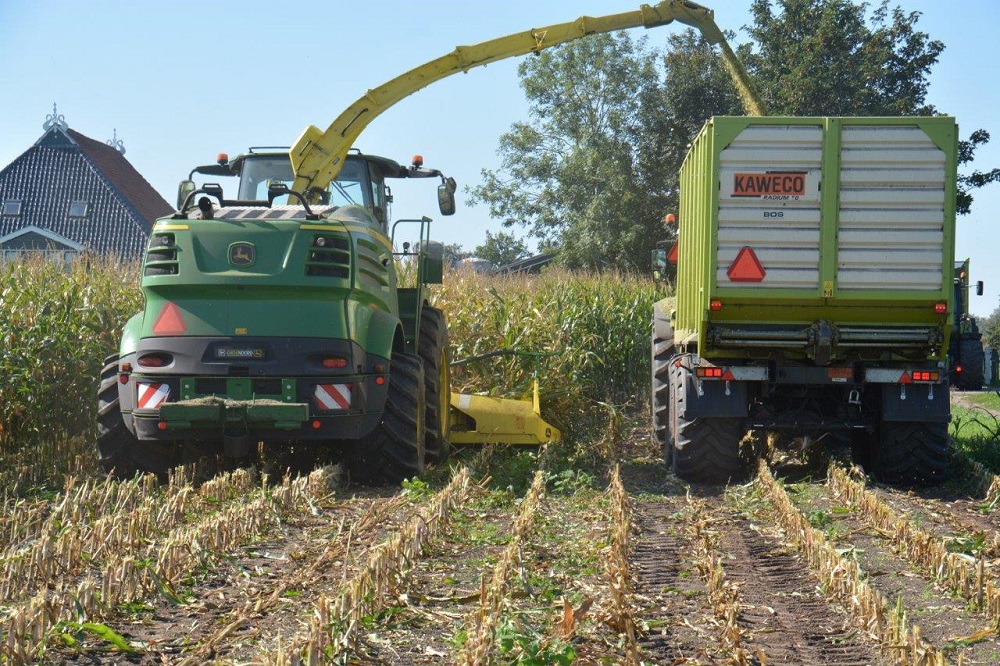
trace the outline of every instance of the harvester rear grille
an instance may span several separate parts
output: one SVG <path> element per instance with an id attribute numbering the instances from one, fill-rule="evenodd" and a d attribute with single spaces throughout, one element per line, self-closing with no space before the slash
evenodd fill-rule
<path id="1" fill-rule="evenodd" d="M 328 233 L 315 236 L 308 252 L 306 264 L 306 276 L 313 276 L 347 278 L 350 276 L 351 264 L 350 241 L 347 235 Z"/>

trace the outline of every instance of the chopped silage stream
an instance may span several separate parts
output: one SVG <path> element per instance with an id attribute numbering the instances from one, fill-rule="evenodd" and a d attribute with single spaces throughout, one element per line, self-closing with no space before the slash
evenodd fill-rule
<path id="1" fill-rule="evenodd" d="M 850 471 L 834 471 L 829 482 L 784 483 L 765 468 L 744 486 L 690 488 L 649 458 L 628 460 L 601 478 L 583 472 L 537 473 L 530 492 L 501 488 L 456 470 L 435 489 L 421 482 L 401 488 L 345 487 L 329 467 L 297 479 L 266 483 L 248 472 L 234 472 L 197 487 L 182 476 L 170 484 L 72 483 L 48 504 L 7 502 L 2 515 L 8 539 L 0 553 L 9 573 L 4 580 L 2 657 L 8 663 L 68 663 L 281 664 L 312 663 L 435 664 L 439 663 L 784 664 L 996 663 L 1000 654 L 994 598 L 995 513 L 974 497 L 943 499 L 863 485 Z M 913 552 L 919 538 L 943 548 L 956 573 L 934 568 Z M 860 498 L 883 504 L 916 535 L 907 542 L 901 528 L 877 522 L 878 510 L 857 507 Z M 860 485 L 854 500 L 846 492 L 846 482 Z"/>

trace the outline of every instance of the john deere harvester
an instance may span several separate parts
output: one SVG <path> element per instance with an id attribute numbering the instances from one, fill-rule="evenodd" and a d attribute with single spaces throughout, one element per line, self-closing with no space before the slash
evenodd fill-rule
<path id="1" fill-rule="evenodd" d="M 178 213 L 155 224 L 144 262 L 142 284 L 147 306 L 124 327 L 120 353 L 107 359 L 100 385 L 99 450 L 103 465 L 125 476 L 137 471 L 163 472 L 189 455 L 222 453 L 242 458 L 262 440 L 295 448 L 336 447 L 345 450 L 355 474 L 396 479 L 420 473 L 424 464 L 448 456 L 449 363 L 447 334 L 442 313 L 427 304 L 426 285 L 441 281 L 442 247 L 428 239 L 429 219 L 420 220 L 420 249 L 395 253 L 387 225 L 389 178 L 437 177 L 442 214 L 454 213 L 454 181 L 417 163 L 408 168 L 386 158 L 352 153 L 320 204 L 311 206 L 287 190 L 292 174 L 287 152 L 252 151 L 248 154 L 194 170 L 192 174 L 239 177 L 239 191 L 230 199 L 218 182 L 196 188 L 191 180 L 182 184 Z M 415 287 L 401 288 L 396 270 L 399 258 L 412 264 L 417 276 Z"/>

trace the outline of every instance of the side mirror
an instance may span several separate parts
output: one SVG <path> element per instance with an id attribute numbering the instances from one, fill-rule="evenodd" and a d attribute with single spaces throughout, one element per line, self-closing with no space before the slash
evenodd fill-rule
<path id="1" fill-rule="evenodd" d="M 193 180 L 184 180 L 179 183 L 177 198 L 177 210 L 181 210 L 185 203 L 189 195 L 195 191 L 196 186 Z"/>
<path id="2" fill-rule="evenodd" d="M 984 282 L 979 280 L 976 284 L 976 295 L 978 296 L 982 296 L 984 292 Z"/>
<path id="3" fill-rule="evenodd" d="M 452 178 L 448 177 L 443 180 L 442 184 L 438 186 L 438 197 L 439 209 L 442 215 L 448 216 L 453 215 L 456 211 L 456 207 L 455 192 L 457 188 L 456 181 Z"/>

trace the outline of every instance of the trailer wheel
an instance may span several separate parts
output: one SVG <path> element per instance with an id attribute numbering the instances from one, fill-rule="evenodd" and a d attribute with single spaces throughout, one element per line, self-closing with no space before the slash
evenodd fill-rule
<path id="1" fill-rule="evenodd" d="M 963 337 L 960 341 L 960 349 L 959 358 L 961 362 L 962 373 L 955 373 L 956 387 L 965 390 L 981 390 L 984 382 L 984 375 L 985 353 L 979 336 Z"/>
<path id="2" fill-rule="evenodd" d="M 952 449 L 947 423 L 911 422 L 882 422 L 873 461 L 875 476 L 881 482 L 896 485 L 928 486 L 940 484 L 944 479 L 945 470 L 949 463 Z"/>
<path id="3" fill-rule="evenodd" d="M 450 355 L 446 322 L 443 312 L 436 308 L 425 305 L 421 319 L 420 328 L 419 355 L 423 361 L 424 369 L 425 404 L 425 454 L 427 463 L 437 463 L 446 460 L 450 453 L 449 437 L 450 433 Z"/>
<path id="4" fill-rule="evenodd" d="M 746 473 L 746 465 L 740 454 L 740 443 L 745 433 L 741 425 L 741 419 L 732 417 L 713 417 L 687 418 L 683 416 L 683 405 L 686 394 L 686 380 L 684 370 L 678 369 L 674 372 L 671 386 L 674 397 L 674 438 L 673 467 L 676 474 L 685 481 L 705 483 L 723 483 L 744 477 Z"/>
<path id="5" fill-rule="evenodd" d="M 662 320 L 658 311 L 654 310 L 653 328 L 651 350 L 651 416 L 654 439 L 662 448 L 664 458 L 668 465 L 672 464 L 674 442 L 672 423 L 671 405 L 674 399 L 670 386 L 669 368 L 673 353 L 672 334 L 669 330 L 669 323 Z"/>
<path id="6" fill-rule="evenodd" d="M 108 356 L 102 369 L 98 393 L 97 446 L 100 465 L 106 472 L 113 473 L 117 479 L 128 479 L 139 473 L 152 473 L 165 480 L 169 470 L 181 463 L 181 450 L 171 443 L 141 442 L 126 428 L 121 414 L 118 390 L 118 355 Z"/>
<path id="7" fill-rule="evenodd" d="M 371 437 L 352 443 L 348 458 L 352 478 L 363 481 L 374 481 L 382 479 L 392 483 L 399 483 L 403 480 L 421 475 L 424 469 L 425 454 L 424 443 L 425 430 L 424 426 L 425 406 L 424 373 L 421 359 L 415 355 L 403 353 L 393 353 L 391 360 L 389 386 L 385 409 L 381 423 L 375 429 Z"/>

